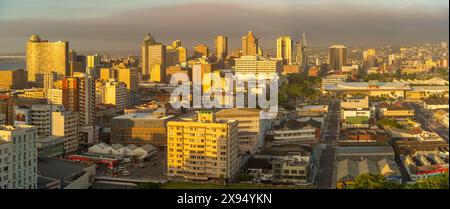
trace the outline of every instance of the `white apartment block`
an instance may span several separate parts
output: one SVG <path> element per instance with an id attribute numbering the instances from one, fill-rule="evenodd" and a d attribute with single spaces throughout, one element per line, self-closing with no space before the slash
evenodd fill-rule
<path id="1" fill-rule="evenodd" d="M 36 137 L 36 127 L 26 125 L 6 126 L 2 125 L 0 128 L 0 189 L 37 189 L 37 151 L 35 143 Z"/>

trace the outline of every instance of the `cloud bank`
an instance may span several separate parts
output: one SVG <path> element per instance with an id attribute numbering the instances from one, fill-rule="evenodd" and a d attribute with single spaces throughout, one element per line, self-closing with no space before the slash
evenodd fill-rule
<path id="1" fill-rule="evenodd" d="M 31 34 L 40 34 L 42 38 L 52 41 L 57 40 L 68 40 L 71 47 L 79 51 L 94 50 L 138 50 L 144 35 L 150 31 L 159 42 L 168 43 L 176 39 L 181 39 L 183 44 L 191 49 L 194 45 L 202 43 L 208 44 L 212 49 L 215 35 L 221 34 L 228 35 L 231 49 L 240 47 L 240 37 L 251 29 L 259 38 L 263 49 L 271 49 L 275 47 L 275 38 L 282 35 L 288 35 L 298 39 L 303 31 L 307 33 L 308 42 L 314 46 L 326 46 L 333 43 L 342 43 L 348 45 L 388 44 L 403 44 L 421 42 L 434 42 L 447 41 L 449 34 L 449 17 L 448 6 L 434 9 L 410 6 L 406 8 L 396 7 L 394 8 L 346 4 L 342 5 L 336 4 L 281 4 L 277 5 L 230 3 L 201 2 L 133 9 L 128 9 L 111 14 L 95 16 L 66 18 L 65 19 L 44 17 L 5 19 L 0 20 L 0 53 L 21 52 L 25 51 L 25 42 Z"/>

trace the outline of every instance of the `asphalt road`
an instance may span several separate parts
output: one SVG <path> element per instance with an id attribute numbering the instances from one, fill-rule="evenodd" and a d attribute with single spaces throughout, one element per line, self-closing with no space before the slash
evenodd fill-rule
<path id="1" fill-rule="evenodd" d="M 333 181 L 334 176 L 333 172 L 335 165 L 335 146 L 337 146 L 337 138 L 339 134 L 338 126 L 339 122 L 340 114 L 340 102 L 337 100 L 331 100 L 329 106 L 328 113 L 322 144 L 325 144 L 325 149 L 323 149 L 319 162 L 319 166 L 317 176 L 317 186 L 321 189 L 325 189 L 334 188 Z"/>
<path id="2" fill-rule="evenodd" d="M 125 176 L 126 175 L 120 174 L 114 175 L 115 177 L 135 179 L 157 179 L 164 178 L 164 170 L 166 166 L 166 151 L 160 151 L 157 156 L 155 156 L 144 162 L 144 167 L 140 168 L 137 164 L 132 163 L 124 165 L 125 170 L 129 171 L 129 175 Z M 111 176 L 111 174 L 108 174 L 105 166 L 100 165 L 97 169 L 97 176 Z"/>
<path id="3" fill-rule="evenodd" d="M 434 120 L 433 117 L 433 113 L 421 107 L 420 105 L 416 104 L 410 104 L 410 106 L 414 108 L 415 112 L 416 119 L 421 123 L 421 126 L 424 130 L 434 132 L 436 133 L 449 143 L 449 129 L 445 127 L 440 123 Z"/>

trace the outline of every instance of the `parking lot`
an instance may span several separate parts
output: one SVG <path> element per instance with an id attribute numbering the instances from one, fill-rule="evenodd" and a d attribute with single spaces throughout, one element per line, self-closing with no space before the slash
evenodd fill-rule
<path id="1" fill-rule="evenodd" d="M 118 174 L 114 174 L 108 173 L 108 168 L 104 165 L 99 165 L 97 168 L 96 175 L 99 176 L 120 177 L 121 178 L 130 178 L 145 179 L 143 178 L 152 179 L 157 179 L 164 178 L 164 171 L 166 167 L 166 151 L 159 151 L 157 155 L 158 156 L 154 156 L 147 160 L 145 160 L 142 167 L 139 166 L 139 163 L 128 163 L 122 165 L 127 172 L 128 170 L 128 174 L 124 175 L 123 173 Z"/>

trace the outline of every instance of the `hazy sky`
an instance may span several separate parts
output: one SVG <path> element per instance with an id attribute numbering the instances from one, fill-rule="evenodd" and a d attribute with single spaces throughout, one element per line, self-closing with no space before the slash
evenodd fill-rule
<path id="1" fill-rule="evenodd" d="M 275 48 L 275 38 L 282 35 L 288 35 L 298 40 L 302 31 L 306 32 L 309 45 L 326 46 L 332 43 L 342 43 L 348 45 L 410 43 L 419 42 L 434 42 L 447 41 L 449 34 L 449 2 L 445 0 L 280 0 L 227 0 L 146 0 L 80 0 L 74 1 L 64 0 L 0 0 L 0 53 L 24 52 L 26 39 L 32 34 L 39 34 L 43 38 L 51 41 L 60 40 L 69 40 L 70 47 L 79 51 L 92 50 L 138 50 L 143 38 L 147 32 L 151 32 L 158 42 L 168 43 L 175 39 L 181 39 L 183 44 L 190 48 L 194 45 L 204 43 L 213 48 L 214 35 L 223 34 L 229 37 L 230 47 L 235 48 L 240 46 L 240 37 L 251 29 L 259 38 L 263 49 Z"/>

